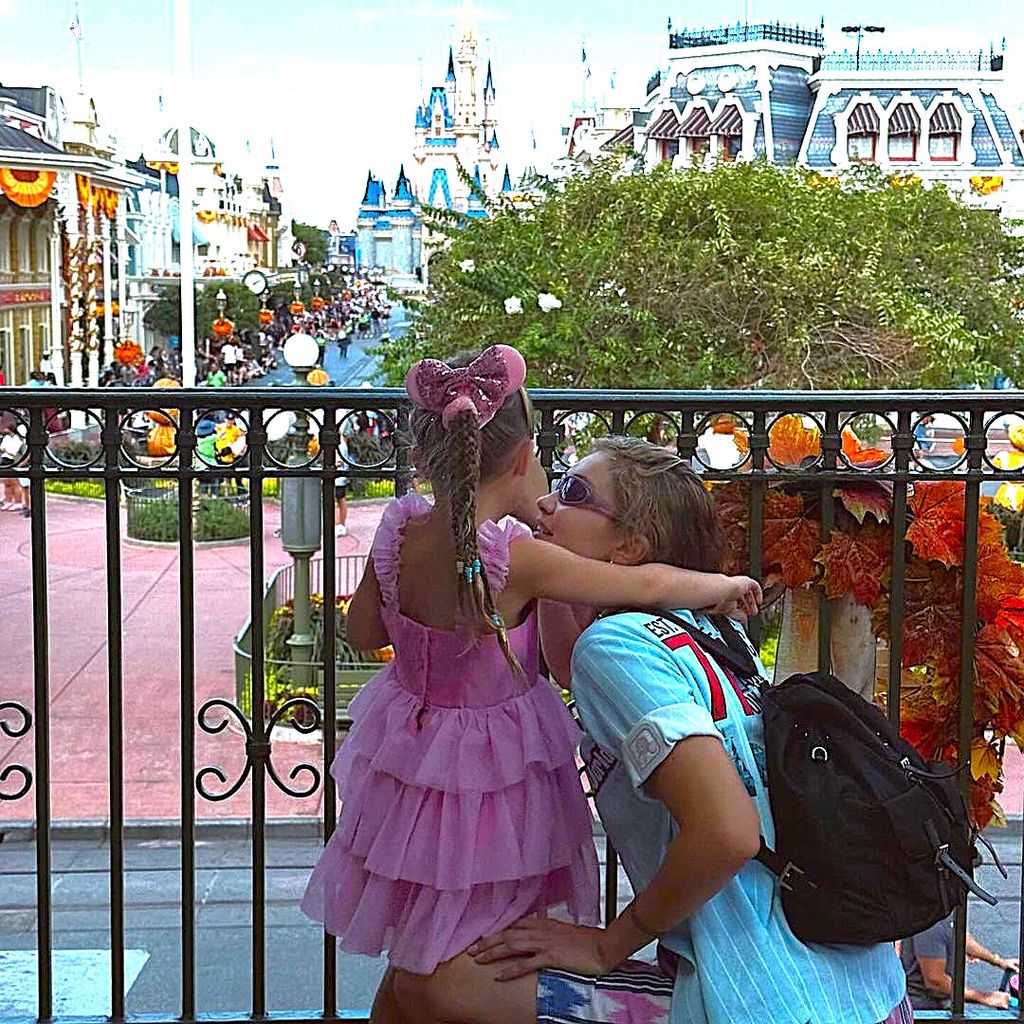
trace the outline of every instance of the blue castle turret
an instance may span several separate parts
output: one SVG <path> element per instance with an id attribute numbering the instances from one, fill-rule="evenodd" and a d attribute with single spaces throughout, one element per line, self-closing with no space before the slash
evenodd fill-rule
<path id="1" fill-rule="evenodd" d="M 415 202 L 410 181 L 402 164 L 393 194 L 389 214 L 392 230 L 391 257 L 391 269 L 402 274 L 411 274 L 419 264 L 419 220 L 414 209 Z"/>
<path id="2" fill-rule="evenodd" d="M 387 216 L 387 201 L 386 192 L 382 183 L 374 177 L 371 170 L 368 174 L 367 181 L 357 220 L 357 251 L 356 255 L 357 265 L 361 267 L 370 268 L 381 265 L 377 242 L 377 233 L 380 222 Z"/>

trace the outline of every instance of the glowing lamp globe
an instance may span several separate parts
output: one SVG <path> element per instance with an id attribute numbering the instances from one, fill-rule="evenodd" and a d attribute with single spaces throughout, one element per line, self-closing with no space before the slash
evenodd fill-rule
<path id="1" fill-rule="evenodd" d="M 319 356 L 319 346 L 316 340 L 308 334 L 302 333 L 297 333 L 288 338 L 284 345 L 283 350 L 284 359 L 292 369 L 301 369 L 315 367 Z"/>

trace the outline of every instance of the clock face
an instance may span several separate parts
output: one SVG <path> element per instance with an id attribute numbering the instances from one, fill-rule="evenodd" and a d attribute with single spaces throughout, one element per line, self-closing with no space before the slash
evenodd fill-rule
<path id="1" fill-rule="evenodd" d="M 267 285 L 266 277 L 258 271 L 251 271 L 244 276 L 243 281 L 244 285 L 254 294 L 259 295 L 266 291 Z"/>

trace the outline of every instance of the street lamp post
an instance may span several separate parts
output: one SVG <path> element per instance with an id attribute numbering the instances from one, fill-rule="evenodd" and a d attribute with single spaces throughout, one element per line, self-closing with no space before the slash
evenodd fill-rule
<path id="1" fill-rule="evenodd" d="M 842 27 L 841 31 L 846 34 L 856 34 L 857 38 L 856 55 L 856 70 L 860 71 L 860 62 L 862 41 L 865 33 L 884 33 L 886 27 L 871 25 L 851 25 Z"/>
<path id="2" fill-rule="evenodd" d="M 293 668 L 293 680 L 298 687 L 309 687 L 311 680 L 311 665 L 314 643 L 311 628 L 310 558 L 320 548 L 322 523 L 319 480 L 313 478 L 287 477 L 282 482 L 282 509 L 281 536 L 282 546 L 294 560 L 294 607 L 293 634 L 288 640 Z M 319 348 L 315 339 L 304 333 L 291 335 L 283 347 L 283 357 L 294 373 L 293 386 L 305 386 L 308 373 L 316 366 Z M 294 413 L 287 437 L 288 465 L 301 465 L 306 462 L 309 442 L 309 423 L 303 409 Z"/>

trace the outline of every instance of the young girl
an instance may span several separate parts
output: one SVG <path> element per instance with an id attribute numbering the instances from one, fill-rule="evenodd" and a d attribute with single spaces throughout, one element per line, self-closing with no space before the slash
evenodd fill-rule
<path id="1" fill-rule="evenodd" d="M 519 519 L 536 518 L 536 498 L 547 490 L 546 476 L 533 451 L 533 413 L 524 388 L 526 365 L 516 349 L 495 345 L 465 367 L 424 359 L 408 373 L 417 469 L 433 485 L 434 505 L 413 493 L 387 507 L 372 546 L 370 563 L 348 610 L 348 638 L 359 649 L 395 646 L 395 658 L 351 703 L 353 726 L 331 769 L 342 801 L 338 825 L 311 877 L 302 906 L 351 952 L 375 955 L 387 951 L 393 968 L 426 975 L 478 939 L 529 915 L 559 908 L 576 922 L 597 922 L 598 874 L 590 816 L 577 775 L 575 753 L 580 734 L 554 688 L 539 676 L 536 598 L 606 605 L 756 610 L 759 589 L 754 581 L 655 565 L 632 567 L 591 560 L 533 538 Z M 578 504 L 600 518 L 614 513 L 586 494 Z"/>

